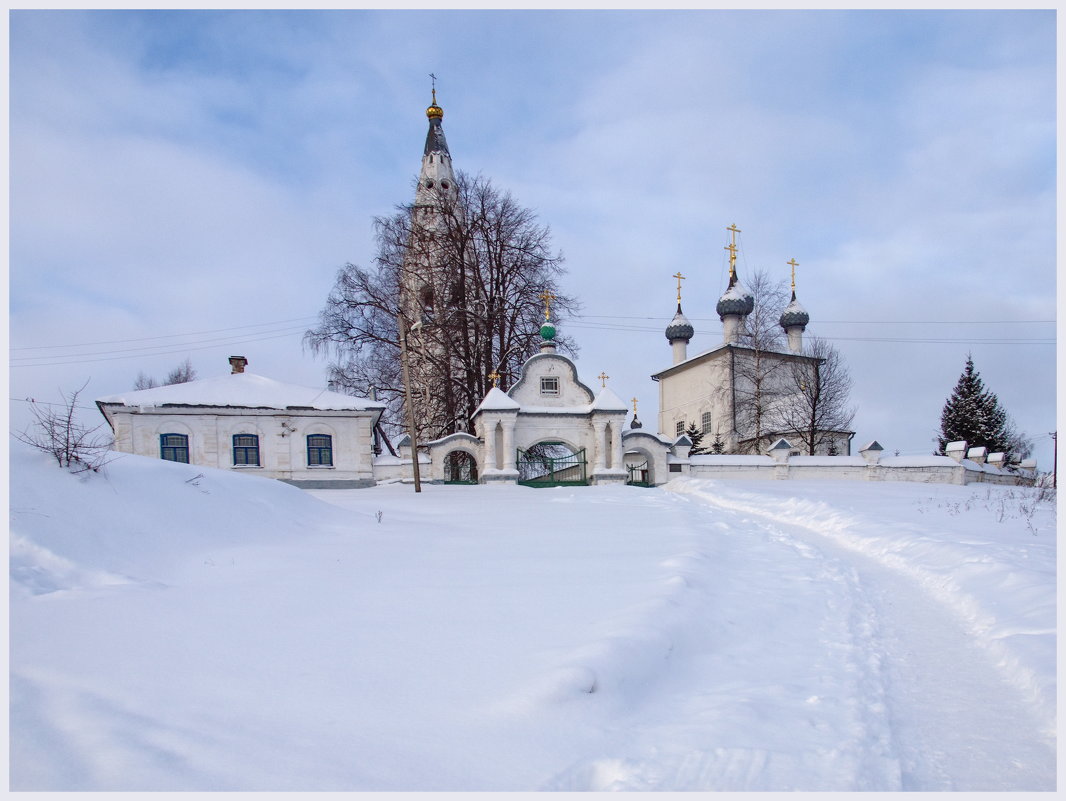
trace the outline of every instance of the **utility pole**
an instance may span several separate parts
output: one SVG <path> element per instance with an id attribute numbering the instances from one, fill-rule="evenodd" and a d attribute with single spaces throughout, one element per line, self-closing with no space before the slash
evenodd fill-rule
<path id="1" fill-rule="evenodd" d="M 1053 450 L 1053 488 L 1057 488 L 1057 431 L 1049 433 L 1054 443 Z"/>
<path id="2" fill-rule="evenodd" d="M 405 392 L 410 443 L 412 458 L 412 464 L 415 492 L 421 493 L 420 478 L 420 471 L 418 459 L 417 440 L 411 385 L 407 344 L 407 337 L 408 333 L 402 312 L 397 317 L 401 349 L 402 370 Z"/>

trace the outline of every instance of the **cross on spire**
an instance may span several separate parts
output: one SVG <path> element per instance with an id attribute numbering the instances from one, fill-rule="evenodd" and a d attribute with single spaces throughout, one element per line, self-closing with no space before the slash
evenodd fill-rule
<path id="1" fill-rule="evenodd" d="M 552 293 L 550 289 L 546 289 L 539 297 L 545 302 L 545 320 L 546 322 L 550 321 L 550 307 L 552 300 L 556 299 L 556 296 Z"/>
<path id="2" fill-rule="evenodd" d="M 432 99 L 433 105 L 436 105 L 435 88 L 435 82 L 437 78 L 434 73 L 430 73 L 429 76 L 432 80 Z"/>
<path id="3" fill-rule="evenodd" d="M 601 372 L 600 376 L 596 376 L 601 380 L 601 387 L 606 387 L 606 380 L 610 378 L 605 372 Z"/>
<path id="4" fill-rule="evenodd" d="M 633 410 L 635 416 L 637 412 L 637 406 L 638 400 L 636 397 L 632 397 L 631 401 L 633 405 Z"/>
<path id="5" fill-rule="evenodd" d="M 677 298 L 679 305 L 681 301 L 681 281 L 685 279 L 686 277 L 682 275 L 680 271 L 679 271 L 671 277 L 677 278 Z"/>
<path id="6" fill-rule="evenodd" d="M 501 376 L 498 372 L 494 370 L 493 372 L 489 373 L 487 377 L 493 382 L 493 388 L 497 388 Z"/>
<path id="7" fill-rule="evenodd" d="M 730 251 L 730 276 L 731 282 L 735 275 L 735 267 L 737 246 L 736 245 L 736 234 L 742 232 L 737 228 L 735 222 L 725 229 L 731 232 L 731 243 L 724 248 Z"/>
<path id="8" fill-rule="evenodd" d="M 795 291 L 795 268 L 799 264 L 793 257 L 789 262 L 785 262 L 791 266 L 791 287 L 794 294 Z"/>

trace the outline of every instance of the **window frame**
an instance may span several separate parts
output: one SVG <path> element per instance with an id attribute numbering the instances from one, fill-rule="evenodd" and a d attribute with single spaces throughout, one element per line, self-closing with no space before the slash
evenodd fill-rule
<path id="1" fill-rule="evenodd" d="M 675 436 L 679 437 L 685 434 L 686 427 L 684 420 L 680 420 L 675 422 Z"/>
<path id="2" fill-rule="evenodd" d="M 306 436 L 307 464 L 308 468 L 318 469 L 319 468 L 331 468 L 334 466 L 333 451 L 333 436 L 329 434 L 319 434 L 309 434 Z M 325 441 L 325 444 L 313 444 L 312 440 L 317 438 Z M 328 455 L 328 461 L 322 461 L 322 455 Z M 316 454 L 313 461 L 312 453 Z"/>
<path id="3" fill-rule="evenodd" d="M 259 440 L 258 434 L 244 433 L 239 433 L 232 436 L 232 458 L 234 467 L 261 467 L 261 458 Z M 253 440 L 254 444 L 238 444 L 238 438 L 248 438 Z M 238 459 L 238 454 L 242 454 L 244 461 Z M 248 457 L 254 454 L 254 461 L 250 461 Z"/>
<path id="4" fill-rule="evenodd" d="M 713 418 L 712 413 L 708 411 L 701 414 L 701 433 L 706 435 L 711 433 Z"/>
<path id="5" fill-rule="evenodd" d="M 561 390 L 559 376 L 540 376 L 540 393 L 542 396 L 559 397 Z"/>
<path id="6" fill-rule="evenodd" d="M 168 432 L 159 434 L 160 452 L 160 459 L 177 463 L 190 464 L 189 435 L 176 432 Z M 181 444 L 173 444 L 166 441 L 171 437 L 180 439 Z M 184 455 L 184 459 L 176 458 L 180 455 Z M 170 450 L 171 456 L 167 455 Z"/>

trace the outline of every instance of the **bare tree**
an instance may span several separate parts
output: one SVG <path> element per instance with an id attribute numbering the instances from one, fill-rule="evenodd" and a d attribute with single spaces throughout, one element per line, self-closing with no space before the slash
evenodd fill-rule
<path id="1" fill-rule="evenodd" d="M 77 411 L 79 395 L 87 387 L 88 381 L 77 390 L 68 395 L 61 390 L 62 404 L 45 404 L 34 402 L 31 407 L 35 420 L 26 430 L 12 435 L 18 440 L 54 457 L 60 467 L 68 468 L 73 472 L 96 471 L 110 460 L 110 438 L 99 435 L 100 426 L 90 428 L 77 421 Z"/>
<path id="2" fill-rule="evenodd" d="M 196 379 L 196 372 L 191 363 L 191 359 L 187 357 L 184 361 L 168 373 L 162 385 L 169 385 L 185 383 Z M 140 370 L 133 388 L 137 390 L 151 389 L 161 385 L 153 378 Z"/>
<path id="3" fill-rule="evenodd" d="M 777 406 L 774 416 L 775 427 L 788 436 L 795 437 L 809 456 L 822 451 L 832 454 L 836 449 L 837 436 L 850 428 L 856 410 L 850 404 L 851 377 L 843 359 L 835 347 L 822 338 L 810 337 L 804 346 L 804 359 L 796 359 L 789 362 L 785 388 L 786 394 L 784 401 Z"/>
<path id="4" fill-rule="evenodd" d="M 170 372 L 164 382 L 165 385 L 171 385 L 189 382 L 195 380 L 196 376 L 196 372 L 192 365 L 190 358 L 187 357 L 185 360 Z"/>
<path id="5" fill-rule="evenodd" d="M 756 271 L 748 285 L 755 301 L 753 310 L 746 318 L 746 326 L 738 345 L 730 355 L 732 379 L 725 389 L 732 394 L 728 400 L 733 412 L 733 419 L 740 452 L 758 453 L 767 438 L 776 433 L 773 416 L 784 390 L 784 376 L 789 366 L 789 361 L 781 356 L 784 346 L 784 334 L 778 322 L 779 316 L 788 299 L 784 281 L 775 279 L 764 271 Z"/>
<path id="6" fill-rule="evenodd" d="M 331 354 L 330 378 L 336 389 L 364 396 L 373 393 L 388 406 L 387 417 L 394 430 L 401 423 L 404 400 L 400 375 L 400 322 L 407 331 L 419 440 L 470 429 L 470 418 L 493 384 L 488 375 L 495 372 L 503 390 L 515 382 L 523 362 L 536 351 L 544 315 L 543 294 L 552 293 L 552 316 L 556 321 L 574 312 L 577 302 L 559 293 L 557 280 L 563 272 L 561 255 L 551 251 L 549 228 L 540 225 L 534 213 L 494 187 L 489 180 L 458 173 L 454 192 L 436 191 L 431 204 L 399 206 L 395 215 L 374 220 L 378 250 L 373 271 L 350 264 L 341 269 L 316 326 L 305 334 L 305 342 L 314 352 Z M 562 336 L 559 347 L 573 354 L 574 342 Z"/>
<path id="7" fill-rule="evenodd" d="M 158 385 L 155 379 L 141 371 L 139 371 L 133 389 L 138 391 L 141 390 L 154 388 Z"/>

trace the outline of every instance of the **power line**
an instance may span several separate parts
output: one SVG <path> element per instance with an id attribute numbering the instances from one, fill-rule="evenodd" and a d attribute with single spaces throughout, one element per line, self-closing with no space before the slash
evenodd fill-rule
<path id="1" fill-rule="evenodd" d="M 144 342 L 165 339 L 170 339 L 231 331 L 236 331 L 251 328 L 258 328 L 296 322 L 306 323 L 318 319 L 315 317 L 302 317 L 261 323 L 177 334 L 162 335 L 147 337 L 100 341 L 60 345 L 30 346 L 11 348 L 12 351 L 79 348 L 99 345 Z"/>
<path id="2" fill-rule="evenodd" d="M 236 345 L 284 337 L 301 331 L 304 325 L 317 318 L 302 317 L 269 322 L 194 332 L 63 345 L 13 347 L 12 351 L 68 350 L 107 344 L 130 344 L 168 340 L 214 333 L 244 331 L 295 322 L 302 325 L 232 335 L 227 337 L 196 340 L 189 342 L 139 346 L 83 353 L 71 352 L 52 355 L 41 354 L 11 357 L 11 367 L 41 367 L 170 355 L 228 345 Z M 985 337 L 883 336 L 839 336 L 823 337 L 831 341 L 876 342 L 907 344 L 1040 345 L 1056 345 L 1055 338 L 1029 337 Z M 659 325 L 665 320 L 658 316 L 594 315 L 575 315 L 568 325 L 579 329 L 644 333 L 661 333 L 660 327 L 623 322 L 653 320 Z M 869 321 L 825 320 L 818 324 L 859 325 L 964 325 L 1053 324 L 1054 320 L 932 321 Z M 717 318 L 689 318 L 697 322 L 716 322 Z"/>
<path id="3" fill-rule="evenodd" d="M 52 356 L 27 356 L 13 357 L 11 362 L 30 361 L 41 359 L 71 358 L 75 357 L 80 358 L 96 356 L 108 356 L 118 354 L 140 355 L 145 351 L 153 351 L 166 345 L 150 346 L 81 353 L 71 353 Z M 242 337 L 273 338 L 267 335 L 284 335 L 293 333 L 301 330 L 303 326 L 249 333 Z M 205 344 L 211 345 L 226 344 L 234 340 L 229 338 L 221 339 L 196 340 L 184 343 L 174 343 L 174 347 L 194 349 L 190 346 Z M 238 342 L 250 341 L 246 339 L 242 339 Z"/>
<path id="4" fill-rule="evenodd" d="M 68 408 L 67 404 L 58 402 L 54 402 L 40 401 L 33 398 L 18 398 L 10 397 L 8 401 L 12 401 L 31 404 L 31 405 L 52 406 Z M 73 408 L 91 411 L 97 411 L 98 407 L 92 406 L 92 407 L 75 404 Z"/>
<path id="5" fill-rule="evenodd" d="M 221 340 L 197 347 L 180 346 L 173 350 L 167 350 L 144 354 L 131 354 L 115 356 L 102 356 L 98 358 L 82 358 L 74 354 L 67 354 L 59 356 L 40 358 L 67 359 L 73 359 L 69 361 L 44 361 L 33 363 L 10 364 L 10 368 L 25 367 L 46 367 L 120 360 L 124 360 L 186 353 L 190 351 L 205 350 L 226 345 L 235 345 L 251 343 L 291 336 L 292 331 L 270 336 L 249 335 L 251 338 Z"/>
<path id="6" fill-rule="evenodd" d="M 1006 338 L 976 337 L 950 337 L 916 336 L 912 337 L 896 336 L 877 337 L 869 336 L 824 336 L 820 338 L 832 341 L 878 342 L 908 344 L 975 344 L 1020 345 L 1055 345 L 1057 340 L 1051 338 L 1025 337 Z M 573 322 L 568 325 L 574 328 L 603 331 L 616 331 L 650 333 L 662 333 L 662 329 L 656 327 L 603 323 L 579 323 Z M 715 330 L 698 332 L 700 334 L 714 334 Z"/>
<path id="7" fill-rule="evenodd" d="M 949 320 L 824 320 L 818 319 L 817 323 L 839 324 L 916 325 L 924 324 L 947 325 L 975 325 L 998 324 L 1055 324 L 1057 320 L 971 320 L 967 321 Z M 670 322 L 665 315 L 641 316 L 609 315 L 580 315 L 575 315 L 570 319 L 617 319 L 650 320 L 663 321 L 664 324 Z M 703 318 L 686 315 L 690 321 L 714 322 L 720 318 L 715 317 Z"/>

